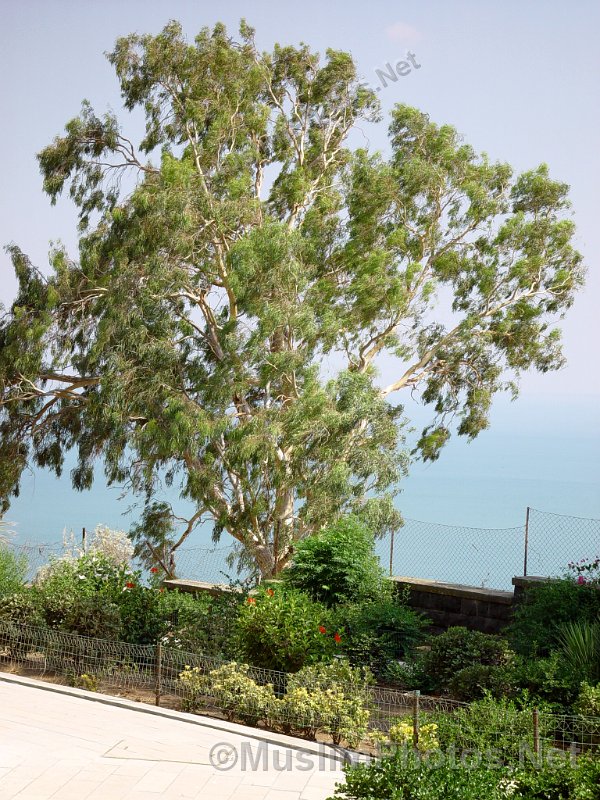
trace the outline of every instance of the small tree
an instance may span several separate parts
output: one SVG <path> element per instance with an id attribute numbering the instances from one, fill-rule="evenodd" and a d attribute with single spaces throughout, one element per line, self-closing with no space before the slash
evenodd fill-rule
<path id="1" fill-rule="evenodd" d="M 51 275 L 45 278 L 15 244 L 9 248 L 19 283 L 18 296 L 0 324 L 0 493 L 6 506 L 29 462 L 61 472 L 65 452 L 75 448 L 79 458 L 71 479 L 78 490 L 92 486 L 94 461 L 103 458 L 108 482 L 127 483 L 153 507 L 159 477 L 177 485 L 196 510 L 169 539 L 175 549 L 201 520 L 211 520 L 215 538 L 228 531 L 251 555 L 264 575 L 276 574 L 289 560 L 295 543 L 349 510 L 368 515 L 380 530 L 400 522 L 391 500 L 409 458 L 404 448 L 402 393 L 415 392 L 433 411 L 417 448 L 424 459 L 437 459 L 456 417 L 458 434 L 473 438 L 486 428 L 494 394 L 515 388 L 521 370 L 555 370 L 563 364 L 556 320 L 569 307 L 582 280 L 581 256 L 572 248 L 573 225 L 566 217 L 568 186 L 550 179 L 546 165 L 514 177 L 510 166 L 477 154 L 449 125 L 439 126 L 418 110 L 400 104 L 391 113 L 389 158 L 347 145 L 353 126 L 380 119 L 376 95 L 360 84 L 350 55 L 329 49 L 323 62 L 306 46 L 275 46 L 272 52 L 259 53 L 250 28 L 242 22 L 239 41 L 232 40 L 220 24 L 187 42 L 178 23 L 170 23 L 160 34 L 120 38 L 108 59 L 115 68 L 126 110 L 141 109 L 146 116 L 146 132 L 137 149 L 110 112 L 99 117 L 89 104 L 38 157 L 46 190 L 53 203 L 66 187 L 80 212 L 81 236 L 77 261 L 60 248 L 51 251 Z M 377 366 L 382 356 L 392 357 L 397 376 L 383 388 L 377 381 Z M 325 379 L 321 364 L 334 354 L 337 371 Z"/>

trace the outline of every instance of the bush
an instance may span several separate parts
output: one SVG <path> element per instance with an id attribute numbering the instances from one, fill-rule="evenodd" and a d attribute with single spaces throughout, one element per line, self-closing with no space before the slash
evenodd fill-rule
<path id="1" fill-rule="evenodd" d="M 161 635 L 163 644 L 188 652 L 197 653 L 212 657 L 235 659 L 234 639 L 236 622 L 239 611 L 240 599 L 237 593 L 225 593 L 216 597 L 205 594 L 196 594 L 174 591 L 168 591 L 159 594 L 162 625 Z"/>
<path id="2" fill-rule="evenodd" d="M 558 638 L 560 627 L 566 623 L 587 622 L 595 622 L 600 612 L 600 590 L 589 584 L 580 585 L 569 579 L 557 579 L 529 587 L 515 610 L 513 620 L 506 632 L 512 647 L 519 653 L 527 656 L 536 655 L 545 656 L 558 646 Z"/>
<path id="3" fill-rule="evenodd" d="M 505 666 L 478 664 L 473 664 L 458 671 L 451 679 L 449 683 L 449 689 L 452 696 L 458 700 L 469 701 L 482 698 L 487 693 L 494 697 L 513 696 L 517 689 L 515 674 L 510 666 Z"/>
<path id="4" fill-rule="evenodd" d="M 501 776 L 498 770 L 482 765 L 471 768 L 459 765 L 445 764 L 436 767 L 417 756 L 406 755 L 403 751 L 399 751 L 394 755 L 368 764 L 359 764 L 345 768 L 346 780 L 344 784 L 336 787 L 335 798 L 346 800 L 483 800 L 497 800 L 507 795 L 501 795 L 497 787 Z"/>
<path id="5" fill-rule="evenodd" d="M 430 721 L 437 721 L 440 744 L 445 749 L 454 746 L 457 751 L 474 750 L 484 753 L 488 752 L 502 762 L 510 764 L 519 760 L 520 750 L 524 745 L 533 753 L 533 703 L 505 698 L 496 699 L 486 695 L 483 699 L 475 701 L 467 706 L 460 707 L 451 713 L 441 713 L 431 717 Z M 540 735 L 543 739 L 549 732 L 550 719 L 547 715 L 539 714 Z"/>
<path id="6" fill-rule="evenodd" d="M 578 621 L 564 624 L 558 629 L 558 641 L 561 653 L 569 669 L 577 679 L 595 682 L 600 681 L 600 621 L 591 622 L 587 621 Z"/>
<path id="7" fill-rule="evenodd" d="M 272 716 L 275 702 L 275 697 L 272 685 L 258 685 L 249 674 L 250 669 L 248 665 L 230 662 L 203 675 L 198 668 L 191 668 L 187 666 L 179 676 L 179 680 L 184 692 L 184 709 L 191 711 L 197 711 L 204 698 L 224 712 L 229 720 L 238 719 L 246 724 L 255 725 L 258 721 Z"/>
<path id="8" fill-rule="evenodd" d="M 45 621 L 38 596 L 31 590 L 23 590 L 11 595 L 0 598 L 0 620 L 11 621 L 24 625 L 41 626 L 45 625 Z"/>
<path id="9" fill-rule="evenodd" d="M 538 700 L 547 705 L 551 705 L 556 712 L 564 712 L 572 703 L 577 693 L 578 683 L 575 677 L 568 669 L 566 664 L 560 654 L 556 652 L 545 658 L 539 658 L 531 659 L 519 657 L 515 661 L 512 668 L 515 683 L 522 691 L 526 691 L 532 700 Z"/>
<path id="10" fill-rule="evenodd" d="M 500 637 L 466 629 L 462 627 L 453 627 L 432 639 L 430 650 L 422 655 L 422 668 L 428 677 L 431 688 L 437 690 L 448 689 L 453 678 L 459 671 L 474 664 L 490 666 L 501 666 L 510 664 L 514 656 L 506 641 Z"/>
<path id="11" fill-rule="evenodd" d="M 585 682 L 581 684 L 579 695 L 573 706 L 574 713 L 586 716 L 591 716 L 600 718 L 600 684 L 593 686 Z"/>
<path id="12" fill-rule="evenodd" d="M 367 666 L 381 679 L 386 678 L 390 665 L 407 656 L 415 646 L 423 640 L 427 622 L 423 616 L 410 608 L 400 599 L 385 595 L 382 599 L 341 607 L 337 613 L 338 627 L 343 628 L 346 633 L 342 647 L 344 653 L 352 664 Z"/>
<path id="13" fill-rule="evenodd" d="M 300 591 L 280 588 L 263 589 L 254 596 L 248 597 L 240 609 L 237 621 L 238 640 L 241 657 L 254 666 L 288 672 L 296 672 L 307 664 L 330 659 L 339 648 L 344 637 L 330 625 L 330 615 L 327 609 Z"/>
<path id="14" fill-rule="evenodd" d="M 407 718 L 392 725 L 389 730 L 389 738 L 391 743 L 403 747 L 413 747 L 414 741 L 414 724 L 412 718 Z M 419 726 L 418 751 L 424 753 L 432 753 L 440 748 L 438 736 L 438 725 L 435 723 L 430 723 Z"/>
<path id="15" fill-rule="evenodd" d="M 78 602 L 71 603 L 65 610 L 65 614 L 60 626 L 62 630 L 83 636 L 102 639 L 117 640 L 121 637 L 123 626 L 119 608 L 115 603 L 107 602 L 105 598 L 97 593 L 90 595 L 83 595 Z"/>
<path id="16" fill-rule="evenodd" d="M 331 664 L 318 664 L 306 667 L 289 677 L 285 694 L 279 706 L 279 711 L 284 729 L 288 732 L 300 732 L 315 738 L 318 730 L 330 735 L 335 745 L 344 741 L 354 747 L 367 736 L 370 708 L 369 686 L 373 681 L 371 673 L 367 670 L 351 667 L 347 662 L 337 661 Z"/>
<path id="17" fill-rule="evenodd" d="M 304 539 L 297 544 L 293 562 L 283 575 L 290 586 L 308 593 L 313 599 L 329 606 L 350 602 L 356 603 L 380 598 L 383 593 L 392 592 L 374 549 L 374 537 L 364 525 L 353 516 L 347 516 L 318 534 Z"/>
<path id="18" fill-rule="evenodd" d="M 483 800 L 504 800 L 511 798 L 526 800 L 597 800 L 600 781 L 600 760 L 582 756 L 575 765 L 565 759 L 536 768 L 497 768 L 484 762 L 464 765 L 444 759 L 437 765 L 435 755 L 432 761 L 399 753 L 368 765 L 362 764 L 346 767 L 346 783 L 336 787 L 335 796 L 338 800 Z"/>
<path id="19" fill-rule="evenodd" d="M 9 548 L 0 544 L 0 599 L 14 594 L 23 589 L 27 570 L 27 558 L 23 555 L 17 555 Z"/>

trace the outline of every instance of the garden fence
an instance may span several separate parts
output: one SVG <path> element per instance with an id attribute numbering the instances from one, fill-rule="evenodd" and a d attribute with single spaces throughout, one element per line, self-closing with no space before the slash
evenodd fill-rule
<path id="1" fill-rule="evenodd" d="M 291 676 L 275 671 L 247 667 L 247 675 L 273 699 L 271 706 L 265 706 L 265 694 L 258 690 L 240 702 L 240 693 L 234 693 L 236 705 L 232 705 L 232 692 L 211 678 L 210 672 L 225 667 L 225 662 L 157 644 L 139 645 L 90 638 L 46 628 L 0 620 L 0 668 L 94 690 L 124 694 L 159 705 L 222 715 L 244 722 L 262 723 L 276 729 L 310 736 L 324 730 L 336 744 L 347 738 L 337 734 L 360 729 L 362 745 L 378 731 L 378 741 L 385 741 L 392 726 L 402 721 L 407 725 L 413 744 L 425 743 L 433 724 L 437 724 L 440 737 L 455 746 L 457 751 L 476 750 L 481 746 L 481 727 L 485 726 L 488 743 L 506 756 L 516 757 L 522 748 L 531 753 L 538 753 L 551 747 L 577 754 L 589 750 L 600 750 L 600 718 L 563 715 L 528 710 L 515 717 L 514 711 L 499 712 L 492 721 L 472 713 L 474 706 L 448 699 L 358 683 L 336 683 L 329 686 L 320 681 L 306 687 L 309 699 L 299 705 L 282 702 Z M 337 716 L 325 718 L 322 703 L 328 690 L 339 700 Z M 195 679 L 191 682 L 179 677 L 186 672 Z"/>
<path id="2" fill-rule="evenodd" d="M 523 525 L 504 529 L 491 529 L 446 525 L 406 519 L 401 529 L 378 540 L 376 550 L 383 566 L 390 575 L 411 577 L 497 589 L 510 590 L 512 578 L 519 575 L 560 576 L 566 574 L 568 562 L 600 555 L 600 520 L 561 515 L 528 508 Z M 250 578 L 247 568 L 237 571 L 235 564 L 236 546 L 219 545 L 211 547 L 182 547 L 175 554 L 176 575 L 180 578 L 215 583 L 226 583 Z M 63 546 L 59 543 L 47 544 L 11 544 L 15 551 L 27 557 L 29 579 L 33 577 L 40 566 L 62 553 Z"/>

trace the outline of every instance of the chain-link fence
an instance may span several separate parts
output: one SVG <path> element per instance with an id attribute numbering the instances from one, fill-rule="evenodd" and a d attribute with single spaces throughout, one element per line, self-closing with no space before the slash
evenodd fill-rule
<path id="1" fill-rule="evenodd" d="M 600 520 L 561 515 L 529 508 L 524 526 L 501 529 L 490 529 L 446 525 L 406 519 L 401 530 L 377 540 L 376 551 L 384 568 L 390 575 L 401 576 L 504 590 L 512 590 L 512 578 L 519 575 L 562 576 L 567 572 L 569 562 L 600 555 Z M 181 547 L 174 555 L 177 578 L 214 583 L 229 583 L 250 578 L 250 571 L 247 566 L 238 567 L 238 546 Z M 9 546 L 28 559 L 28 579 L 33 578 L 39 567 L 62 554 L 64 545 L 59 543 L 45 544 L 13 544 Z"/>
<path id="2" fill-rule="evenodd" d="M 498 704 L 492 717 L 484 707 L 366 684 L 358 678 L 350 682 L 337 680 L 318 670 L 304 677 L 230 663 L 166 647 L 160 644 L 144 646 L 89 638 L 74 634 L 2 621 L 0 625 L 0 668 L 70 684 L 95 691 L 111 692 L 183 710 L 220 715 L 235 721 L 372 751 L 385 741 L 425 748 L 454 747 L 460 751 L 493 748 L 506 762 L 518 757 L 523 749 L 535 754 L 550 747 L 574 753 L 600 749 L 600 718 L 542 713 L 534 709 L 519 710 L 510 704 Z"/>
<path id="3" fill-rule="evenodd" d="M 550 576 L 565 575 L 569 562 L 577 562 L 583 559 L 593 559 L 600 555 L 600 520 L 561 515 L 530 508 L 527 513 L 526 538 L 526 570 L 529 575 Z"/>

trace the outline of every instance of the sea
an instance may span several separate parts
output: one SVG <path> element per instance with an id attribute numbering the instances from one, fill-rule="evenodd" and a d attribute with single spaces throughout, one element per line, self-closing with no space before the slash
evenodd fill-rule
<path id="1" fill-rule="evenodd" d="M 565 571 L 569 561 L 600 555 L 600 414 L 598 398 L 592 396 L 568 397 L 529 395 L 510 403 L 502 398 L 494 409 L 491 427 L 471 443 L 454 435 L 436 463 L 413 462 L 408 476 L 402 481 L 396 503 L 406 521 L 404 527 L 395 534 L 393 545 L 389 536 L 376 545 L 384 566 L 396 574 L 509 589 L 512 574 L 524 574 L 525 524 L 529 506 L 528 574 L 557 574 Z M 79 493 L 72 488 L 69 474 L 75 460 L 68 458 L 61 478 L 39 468 L 24 474 L 20 495 L 14 499 L 4 519 L 14 524 L 14 543 L 36 545 L 61 542 L 65 533 L 78 538 L 84 526 L 90 532 L 98 523 L 126 531 L 140 514 L 140 506 L 119 487 L 107 487 L 99 465 L 93 489 Z M 225 533 L 217 547 L 212 542 L 209 524 L 196 529 L 185 544 L 186 577 L 214 581 L 225 571 L 224 561 L 230 541 Z M 426 418 L 421 408 L 406 409 L 416 427 L 406 445 L 410 447 Z M 180 502 L 175 491 L 165 489 L 163 495 L 180 512 L 189 511 L 189 505 Z"/>

